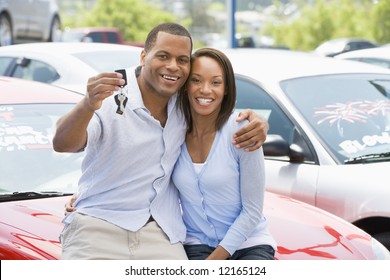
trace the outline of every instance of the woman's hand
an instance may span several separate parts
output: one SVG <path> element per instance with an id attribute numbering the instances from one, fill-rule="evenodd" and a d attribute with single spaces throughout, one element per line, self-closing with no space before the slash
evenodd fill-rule
<path id="1" fill-rule="evenodd" d="M 72 212 L 76 210 L 77 209 L 73 207 L 74 204 L 77 199 L 77 193 L 74 193 L 69 201 L 64 205 L 65 209 L 65 213 L 64 211 L 65 216 L 66 216 Z"/>
<path id="2" fill-rule="evenodd" d="M 221 246 L 217 246 L 217 248 L 205 259 L 208 260 L 225 260 L 230 257 L 230 255 L 228 251 L 226 250 Z"/>

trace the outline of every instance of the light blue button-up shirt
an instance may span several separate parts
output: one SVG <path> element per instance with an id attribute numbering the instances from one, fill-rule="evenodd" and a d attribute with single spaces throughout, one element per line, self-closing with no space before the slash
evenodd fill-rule
<path id="1" fill-rule="evenodd" d="M 221 246 L 232 255 L 236 250 L 257 245 L 270 245 L 276 249 L 276 243 L 268 231 L 267 221 L 263 215 L 264 191 L 265 180 L 264 161 L 262 149 L 251 152 L 246 152 L 242 149 L 238 149 L 231 144 L 232 136 L 244 123 L 236 123 L 237 114 L 233 114 L 221 130 L 217 132 L 207 159 L 201 170 L 197 173 L 185 144 L 183 144 L 181 153 L 174 170 L 172 179 L 179 190 L 184 222 L 187 229 L 186 244 L 204 244 L 214 247 Z"/>
<path id="2" fill-rule="evenodd" d="M 75 204 L 78 212 L 102 219 L 131 231 L 138 231 L 147 221 L 151 214 L 173 243 L 185 240 L 185 228 L 182 220 L 177 190 L 170 181 L 174 165 L 180 153 L 180 147 L 184 141 L 186 128 L 184 118 L 175 105 L 176 96 L 172 97 L 168 105 L 168 118 L 164 128 L 159 121 L 153 118 L 144 105 L 135 74 L 135 68 L 127 69 L 128 89 L 128 99 L 123 116 L 116 113 L 117 106 L 113 96 L 104 101 L 101 109 L 97 110 L 88 127 L 88 140 L 86 148 L 86 155 L 82 164 L 82 175 L 79 182 L 78 199 Z M 74 212 L 65 218 L 63 222 L 68 223 L 72 220 Z"/>

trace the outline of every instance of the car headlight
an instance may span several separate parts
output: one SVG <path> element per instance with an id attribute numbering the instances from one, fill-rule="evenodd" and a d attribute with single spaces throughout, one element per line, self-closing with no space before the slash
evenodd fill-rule
<path id="1" fill-rule="evenodd" d="M 371 238 L 371 242 L 374 254 L 377 260 L 390 260 L 390 253 L 388 249 L 382 244 L 374 238 Z"/>

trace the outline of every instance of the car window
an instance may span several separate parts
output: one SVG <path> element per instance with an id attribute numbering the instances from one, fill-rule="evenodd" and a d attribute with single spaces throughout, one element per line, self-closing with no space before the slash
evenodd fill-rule
<path id="1" fill-rule="evenodd" d="M 273 134 L 280 135 L 283 139 L 287 141 L 289 145 L 296 144 L 301 148 L 305 163 L 316 163 L 317 159 L 315 154 L 306 140 L 305 140 L 301 131 L 290 119 L 284 112 L 282 108 L 276 103 L 266 91 L 252 81 L 240 75 L 236 75 L 237 97 L 236 110 L 251 109 L 268 120 L 269 126 L 268 134 Z M 279 156 L 278 160 L 288 160 L 288 158 L 280 158 Z"/>
<path id="2" fill-rule="evenodd" d="M 7 70 L 12 62 L 13 62 L 14 58 L 10 57 L 0 57 L 0 76 L 4 76 L 5 75 Z"/>
<path id="3" fill-rule="evenodd" d="M 61 78 L 54 68 L 48 64 L 38 60 L 30 59 L 20 58 L 17 63 L 16 67 L 11 75 L 13 77 L 42 82 L 47 83 L 51 83 Z"/>
<path id="4" fill-rule="evenodd" d="M 4 193 L 28 191 L 51 191 L 74 192 L 77 187 L 77 182 L 80 175 L 81 162 L 83 153 L 72 154 L 55 152 L 52 147 L 52 140 L 58 118 L 70 110 L 75 105 L 71 104 L 29 104 L 27 105 L 0 105 L 0 160 L 1 164 L 0 175 L 0 193 Z"/>
<path id="5" fill-rule="evenodd" d="M 107 32 L 105 33 L 106 35 L 108 44 L 109 43 L 118 43 L 118 40 L 117 33 L 113 32 Z"/>
<path id="6" fill-rule="evenodd" d="M 291 144 L 293 140 L 293 128 L 294 126 L 289 119 L 271 97 L 260 87 L 247 80 L 240 78 L 236 78 L 237 92 L 237 99 L 236 108 L 241 110 L 249 108 L 254 110 L 260 115 L 264 116 L 268 120 L 270 128 L 269 129 L 269 134 L 276 134 L 280 135 L 287 141 Z"/>
<path id="7" fill-rule="evenodd" d="M 388 68 L 390 68 L 390 60 L 383 59 L 369 58 L 360 58 L 359 61 L 372 64 L 383 67 Z"/>
<path id="8" fill-rule="evenodd" d="M 283 81 L 282 87 L 288 97 L 323 141 L 324 145 L 331 151 L 337 160 L 343 162 L 351 158 L 373 154 L 390 152 L 390 80 L 388 75 L 355 75 L 335 75 L 312 77 Z"/>
<path id="9" fill-rule="evenodd" d="M 92 39 L 92 42 L 104 42 L 104 40 L 101 32 L 91 32 L 86 36 Z"/>

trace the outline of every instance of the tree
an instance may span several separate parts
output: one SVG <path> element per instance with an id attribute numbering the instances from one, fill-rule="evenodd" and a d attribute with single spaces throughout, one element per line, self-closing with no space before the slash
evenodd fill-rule
<path id="1" fill-rule="evenodd" d="M 375 27 L 374 32 L 374 37 L 378 43 L 382 43 L 382 44 L 390 42 L 390 0 L 380 0 L 374 7 L 372 20 Z"/>
<path id="2" fill-rule="evenodd" d="M 369 19 L 372 17 L 373 4 L 371 0 L 312 0 L 313 3 L 304 5 L 299 14 L 293 20 L 285 19 L 278 25 L 268 24 L 265 29 L 268 34 L 275 38 L 275 43 L 279 45 L 285 45 L 292 49 L 301 50 L 312 50 L 317 47 L 320 43 L 334 38 L 347 37 L 359 37 L 374 40 L 374 30 L 378 28 L 372 24 Z M 390 16 L 389 10 L 387 10 L 387 17 Z M 390 0 L 381 0 L 381 1 L 389 2 Z"/>
<path id="3" fill-rule="evenodd" d="M 120 30 L 125 41 L 135 41 L 142 42 L 145 40 L 148 33 L 153 27 L 162 22 L 172 22 L 176 21 L 176 17 L 174 15 L 155 6 L 147 3 L 143 0 L 112 0 L 108 1 L 104 0 L 97 0 L 95 6 L 89 11 L 79 11 L 78 15 L 83 17 L 77 20 L 77 26 L 97 26 L 116 27 Z"/>

